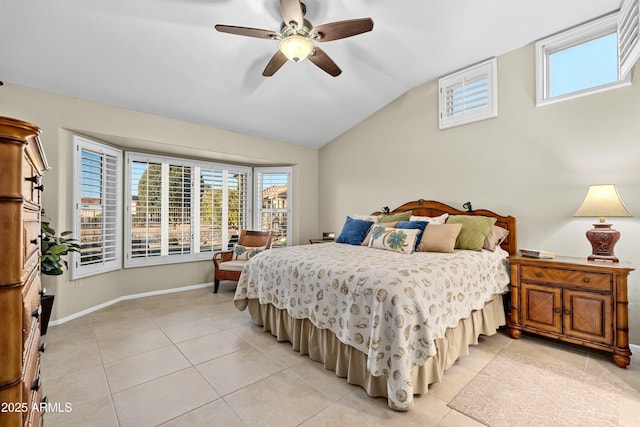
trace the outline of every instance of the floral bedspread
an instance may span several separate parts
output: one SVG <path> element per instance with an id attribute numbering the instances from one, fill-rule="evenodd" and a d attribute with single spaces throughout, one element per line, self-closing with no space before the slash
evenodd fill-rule
<path id="1" fill-rule="evenodd" d="M 506 252 L 499 248 L 495 252 L 458 250 L 453 254 L 418 252 L 408 255 L 374 248 L 335 243 L 318 244 L 272 249 L 258 254 L 247 263 L 240 278 L 234 300 L 235 306 L 240 310 L 245 310 L 248 299 L 258 299 L 261 304 L 268 303 L 285 310 L 294 318 L 308 318 L 316 327 L 331 330 L 341 342 L 354 347 L 368 356 L 368 368 L 373 376 L 388 375 L 387 389 L 390 401 L 399 409 L 410 407 L 413 397 L 411 382 L 411 372 L 414 367 L 423 365 L 429 357 L 436 353 L 434 340 L 443 337 L 447 328 L 454 327 L 474 310 L 482 308 L 494 295 L 505 292 L 509 281 Z"/>

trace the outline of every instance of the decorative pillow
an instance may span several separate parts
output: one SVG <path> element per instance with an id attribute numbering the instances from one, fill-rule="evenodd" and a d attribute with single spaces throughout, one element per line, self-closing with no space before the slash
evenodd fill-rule
<path id="1" fill-rule="evenodd" d="M 352 219 L 365 220 L 374 222 L 378 222 L 379 216 L 379 215 L 359 214 L 350 215 Z"/>
<path id="2" fill-rule="evenodd" d="M 369 246 L 369 245 L 371 234 L 372 229 L 370 228 L 367 233 L 361 245 L 364 246 Z M 393 228 L 396 226 L 397 222 L 391 222 L 389 223 L 380 223 L 374 224 L 389 228 Z"/>
<path id="3" fill-rule="evenodd" d="M 396 224 L 395 228 L 400 229 L 415 229 L 419 230 L 415 244 L 414 250 L 417 250 L 418 245 L 422 237 L 423 233 L 425 229 L 429 223 L 426 221 L 400 221 Z"/>
<path id="4" fill-rule="evenodd" d="M 410 219 L 411 215 L 411 211 L 406 211 L 408 212 L 403 212 L 394 214 L 382 215 L 378 218 L 378 223 L 384 223 L 400 221 L 407 221 Z"/>
<path id="5" fill-rule="evenodd" d="M 430 224 L 425 229 L 417 247 L 417 251 L 422 252 L 432 252 L 453 253 L 456 240 L 462 228 L 462 224 Z"/>
<path id="6" fill-rule="evenodd" d="M 390 228 L 379 225 L 375 225 L 372 227 L 371 238 L 369 247 L 383 249 L 397 252 L 405 254 L 409 254 L 413 253 L 418 234 L 421 230 L 411 229 L 404 229 Z"/>
<path id="7" fill-rule="evenodd" d="M 483 249 L 491 250 L 492 252 L 502 243 L 509 233 L 509 231 L 501 227 L 493 225 L 491 228 L 484 241 L 483 245 Z"/>
<path id="8" fill-rule="evenodd" d="M 373 222 L 370 221 L 354 219 L 348 216 L 347 217 L 344 225 L 340 234 L 336 240 L 337 243 L 344 243 L 354 245 L 361 245 L 361 244 Z"/>
<path id="9" fill-rule="evenodd" d="M 482 216 L 460 215 L 450 215 L 447 220 L 447 224 L 454 224 L 458 223 L 462 224 L 462 228 L 456 240 L 455 248 L 481 251 L 483 248 L 484 241 L 491 228 L 496 223 L 496 218 Z"/>
<path id="10" fill-rule="evenodd" d="M 410 219 L 412 221 L 427 221 L 431 224 L 444 224 L 446 221 L 449 215 L 448 213 L 445 213 L 441 215 L 436 217 L 420 216 L 414 216 L 412 215 Z"/>
<path id="11" fill-rule="evenodd" d="M 235 260 L 248 260 L 262 251 L 266 250 L 266 246 L 254 247 L 249 247 L 237 244 L 234 247 L 232 259 Z"/>

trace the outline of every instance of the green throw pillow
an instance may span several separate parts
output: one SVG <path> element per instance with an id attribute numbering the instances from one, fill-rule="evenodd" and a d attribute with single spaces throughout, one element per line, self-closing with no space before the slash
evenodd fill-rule
<path id="1" fill-rule="evenodd" d="M 456 239 L 455 248 L 481 251 L 483 248 L 484 241 L 491 228 L 496 223 L 496 218 L 481 216 L 457 215 L 450 215 L 445 223 L 450 224 L 462 224 L 462 228 Z"/>
<path id="2" fill-rule="evenodd" d="M 411 217 L 412 212 L 410 211 L 406 211 L 408 212 L 404 212 L 393 214 L 384 215 L 384 214 L 380 216 L 377 222 L 380 223 L 385 223 L 403 221 L 409 221 Z"/>

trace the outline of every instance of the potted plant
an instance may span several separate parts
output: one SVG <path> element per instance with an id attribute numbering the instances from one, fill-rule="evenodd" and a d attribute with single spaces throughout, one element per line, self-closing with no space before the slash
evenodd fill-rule
<path id="1" fill-rule="evenodd" d="M 70 238 L 72 231 L 66 231 L 57 236 L 55 230 L 50 225 L 50 221 L 41 220 L 41 251 L 40 262 L 42 274 L 49 275 L 61 275 L 64 271 L 68 269 L 68 262 L 63 258 L 71 252 L 79 252 L 80 246 L 75 239 Z M 41 305 L 42 309 L 41 328 L 41 336 L 46 334 L 54 300 L 54 295 L 46 295 L 43 288 L 41 292 Z"/>

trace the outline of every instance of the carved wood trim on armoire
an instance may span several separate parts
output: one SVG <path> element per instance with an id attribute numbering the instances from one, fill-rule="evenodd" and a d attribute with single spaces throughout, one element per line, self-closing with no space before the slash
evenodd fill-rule
<path id="1" fill-rule="evenodd" d="M 39 138 L 40 128 L 29 123 L 6 117 L 0 117 L 0 244 L 2 248 L 0 255 L 0 403 L 2 407 L 0 414 L 0 425 L 4 427 L 23 426 L 42 426 L 42 401 L 46 402 L 40 382 L 40 353 L 45 349 L 40 343 L 41 286 L 40 277 L 40 237 L 41 193 L 44 189 L 41 180 L 43 173 L 49 169 Z"/>

